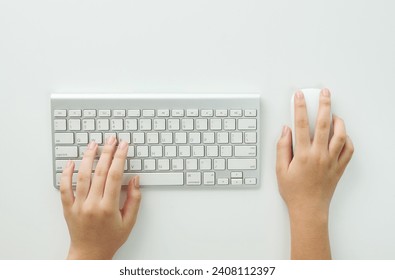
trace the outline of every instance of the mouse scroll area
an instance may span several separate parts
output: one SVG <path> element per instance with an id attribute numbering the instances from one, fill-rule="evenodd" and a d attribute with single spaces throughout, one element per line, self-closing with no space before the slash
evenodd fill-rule
<path id="1" fill-rule="evenodd" d="M 314 137 L 314 133 L 316 125 L 316 121 L 318 113 L 320 96 L 321 92 L 321 89 L 315 88 L 307 88 L 305 89 L 300 89 L 303 93 L 306 104 L 308 118 L 309 124 L 310 138 L 312 141 Z M 291 100 L 291 119 L 292 135 L 293 147 L 295 150 L 295 113 L 294 104 L 295 94 L 293 94 Z M 331 110 L 331 125 L 330 136 L 333 135 L 332 120 L 332 108 Z"/>

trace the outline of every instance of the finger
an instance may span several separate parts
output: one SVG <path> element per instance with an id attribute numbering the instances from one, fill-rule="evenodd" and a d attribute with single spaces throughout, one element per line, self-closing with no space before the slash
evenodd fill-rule
<path id="1" fill-rule="evenodd" d="M 294 97 L 294 111 L 295 117 L 294 115 L 295 138 L 295 150 L 306 148 L 310 147 L 310 139 L 309 124 L 307 112 L 306 104 L 303 92 L 297 91 Z"/>
<path id="2" fill-rule="evenodd" d="M 323 149 L 328 150 L 329 136 L 330 132 L 331 118 L 331 102 L 330 93 L 328 89 L 323 89 L 320 94 L 319 101 L 319 105 L 316 123 L 314 138 L 313 145 L 319 149 Z"/>
<path id="3" fill-rule="evenodd" d="M 74 194 L 72 188 L 72 178 L 74 170 L 74 163 L 70 159 L 67 164 L 62 173 L 60 181 L 60 187 L 61 199 L 64 211 L 65 212 L 66 212 L 70 209 L 74 202 Z"/>
<path id="4" fill-rule="evenodd" d="M 141 195 L 139 181 L 139 177 L 135 175 L 129 182 L 127 197 L 125 201 L 124 205 L 122 209 L 122 216 L 124 221 L 130 228 L 134 225 L 136 221 L 141 199 Z"/>
<path id="5" fill-rule="evenodd" d="M 338 161 L 341 168 L 344 170 L 348 164 L 351 159 L 354 152 L 354 147 L 350 137 L 347 136 L 345 144 L 339 156 L 339 161 Z"/>
<path id="6" fill-rule="evenodd" d="M 334 133 L 333 136 L 330 141 L 329 146 L 329 152 L 331 157 L 337 160 L 346 142 L 347 138 L 346 130 L 344 122 L 342 119 L 334 115 L 333 116 L 333 129 Z"/>
<path id="7" fill-rule="evenodd" d="M 89 193 L 89 197 L 97 198 L 98 197 L 102 198 L 105 184 L 108 172 L 110 168 L 113 158 L 116 146 L 116 140 L 115 136 L 111 136 L 111 137 L 107 139 L 106 143 L 102 151 L 100 158 L 96 167 L 92 181 L 91 188 Z"/>
<path id="8" fill-rule="evenodd" d="M 290 163 L 292 159 L 292 141 L 291 130 L 286 126 L 284 126 L 282 132 L 281 138 L 279 140 L 277 144 L 277 153 L 276 168 L 277 174 L 278 176 L 282 174 L 287 171 Z"/>
<path id="9" fill-rule="evenodd" d="M 87 150 L 85 150 L 83 158 L 80 165 L 79 171 L 77 176 L 76 197 L 76 202 L 79 203 L 85 200 L 89 192 L 91 180 L 92 168 L 94 160 L 96 155 L 97 149 L 97 145 L 93 140 L 88 146 Z"/>
<path id="10" fill-rule="evenodd" d="M 110 169 L 108 173 L 104 191 L 103 199 L 107 200 L 107 203 L 113 204 L 118 207 L 119 203 L 120 194 L 123 174 L 124 172 L 124 167 L 128 149 L 128 143 L 125 141 L 121 141 L 115 153 Z"/>

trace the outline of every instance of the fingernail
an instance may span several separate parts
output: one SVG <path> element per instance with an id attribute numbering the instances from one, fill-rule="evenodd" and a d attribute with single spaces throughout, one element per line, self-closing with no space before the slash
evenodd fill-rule
<path id="1" fill-rule="evenodd" d="M 305 98 L 304 97 L 304 95 L 302 91 L 297 91 L 296 94 L 296 98 L 301 99 Z"/>
<path id="2" fill-rule="evenodd" d="M 330 91 L 328 89 L 324 88 L 323 90 L 322 88 L 322 95 L 326 97 L 330 97 Z"/>
<path id="3" fill-rule="evenodd" d="M 282 131 L 281 137 L 283 137 L 287 134 L 288 130 L 288 127 L 284 125 Z"/>
<path id="4" fill-rule="evenodd" d="M 95 141 L 91 141 L 88 146 L 88 148 L 89 150 L 93 150 L 96 145 Z"/>
<path id="5" fill-rule="evenodd" d="M 71 166 L 72 162 L 73 161 L 69 160 L 68 161 L 66 165 L 67 169 L 68 168 Z"/>
<path id="6" fill-rule="evenodd" d="M 129 144 L 125 141 L 121 141 L 118 147 L 120 149 L 125 149 L 128 145 Z"/>
<path id="7" fill-rule="evenodd" d="M 112 145 L 115 141 L 116 137 L 115 139 L 115 136 L 111 135 L 113 136 L 111 136 L 108 138 L 107 139 L 107 144 Z"/>

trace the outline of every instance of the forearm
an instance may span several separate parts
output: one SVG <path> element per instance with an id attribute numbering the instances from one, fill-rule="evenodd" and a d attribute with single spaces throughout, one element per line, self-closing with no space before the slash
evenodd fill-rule
<path id="1" fill-rule="evenodd" d="M 327 213 L 319 213 L 318 212 L 305 214 L 297 213 L 290 213 L 291 231 L 291 259 L 331 259 L 331 255 L 328 228 L 328 217 Z"/>

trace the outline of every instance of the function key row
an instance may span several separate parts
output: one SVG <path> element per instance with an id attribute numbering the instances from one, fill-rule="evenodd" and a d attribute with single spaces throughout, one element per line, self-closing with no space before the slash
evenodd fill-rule
<path id="1" fill-rule="evenodd" d="M 218 117 L 225 117 L 229 116 L 234 117 L 257 117 L 257 109 L 248 109 L 244 110 L 238 109 L 229 109 L 231 110 L 221 109 L 214 110 L 212 109 L 185 109 L 172 109 L 174 110 L 166 109 L 160 109 L 156 110 L 150 109 L 138 110 L 140 109 L 132 110 L 115 109 L 111 110 L 100 110 L 88 109 L 84 110 L 72 109 L 69 110 L 63 109 L 54 110 L 54 116 L 57 117 L 97 117 L 95 116 L 104 117 L 111 117 L 109 116 L 118 117 L 156 117 L 154 116 L 163 117 L 185 117 L 211 117 L 215 116 Z"/>

